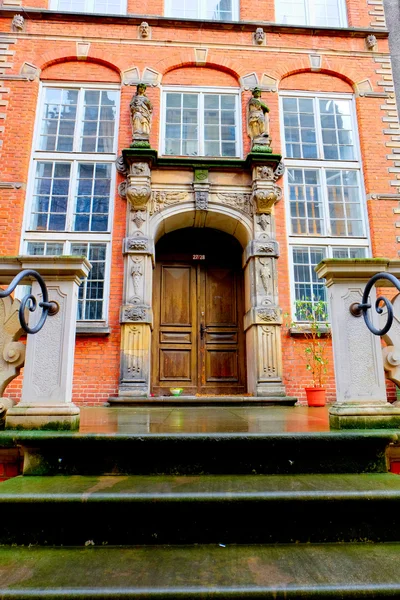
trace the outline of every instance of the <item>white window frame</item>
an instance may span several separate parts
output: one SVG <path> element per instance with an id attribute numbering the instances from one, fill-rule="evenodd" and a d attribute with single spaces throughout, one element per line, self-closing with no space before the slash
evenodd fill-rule
<path id="1" fill-rule="evenodd" d="M 167 157 L 174 156 L 165 153 L 166 109 L 166 94 L 172 92 L 184 94 L 199 94 L 198 112 L 199 118 L 198 122 L 199 138 L 199 154 L 195 155 L 178 155 L 183 157 L 192 158 L 201 157 L 199 158 L 213 159 L 236 160 L 243 157 L 242 130 L 242 126 L 240 96 L 240 87 L 219 87 L 175 86 L 174 85 L 162 87 L 160 113 L 162 117 L 160 120 L 160 133 L 159 137 L 160 141 L 160 155 Z M 204 149 L 204 94 L 219 94 L 235 96 L 235 111 L 237 122 L 236 152 L 235 156 L 224 156 L 220 155 L 214 156 L 206 156 L 201 153 Z"/>
<path id="2" fill-rule="evenodd" d="M 127 14 L 127 0 L 120 0 L 120 12 L 116 13 L 103 13 L 99 11 L 95 11 L 96 0 L 83 0 L 84 4 L 84 9 L 80 11 L 63 11 L 66 12 L 74 12 L 84 13 L 99 14 L 122 15 Z M 59 11 L 60 9 L 58 8 L 59 0 L 50 0 L 50 10 Z"/>
<path id="3" fill-rule="evenodd" d="M 285 167 L 284 181 L 287 235 L 289 250 L 290 293 L 293 319 L 296 319 L 295 303 L 296 303 L 294 274 L 293 247 L 323 247 L 326 251 L 326 258 L 331 258 L 334 247 L 351 247 L 364 248 L 366 259 L 371 255 L 370 232 L 367 212 L 366 199 L 357 119 L 356 114 L 355 100 L 353 94 L 319 92 L 289 91 L 280 91 L 280 129 Z M 286 158 L 286 145 L 284 127 L 283 97 L 326 98 L 334 100 L 350 100 L 355 159 L 351 161 L 337 160 L 290 158 Z M 364 236 L 331 236 L 329 213 L 329 207 L 325 170 L 352 170 L 357 172 L 361 200 L 360 204 L 361 214 L 364 230 Z M 321 195 L 325 233 L 320 236 L 310 236 L 292 233 L 288 177 L 288 170 L 293 168 L 304 169 L 317 169 L 320 173 Z M 319 104 L 317 100 L 314 104 L 318 111 L 315 115 L 316 135 L 318 150 L 322 151 L 322 135 L 319 117 Z"/>
<path id="4" fill-rule="evenodd" d="M 333 28 L 340 27 L 348 27 L 347 8 L 346 4 L 344 0 L 338 0 L 339 18 L 339 26 L 321 25 L 316 25 L 312 19 L 314 15 L 313 4 L 313 0 L 304 0 L 305 10 L 304 12 L 305 16 L 305 24 L 298 24 L 286 23 L 281 15 L 281 7 L 280 0 L 275 0 L 275 16 L 276 14 L 275 22 L 278 24 L 285 24 L 290 25 L 294 27 L 299 26 L 308 26 Z"/>
<path id="5" fill-rule="evenodd" d="M 172 4 L 171 0 L 165 0 L 165 17 L 176 18 L 188 19 L 192 19 L 209 20 L 206 16 L 207 12 L 206 4 L 206 0 L 198 0 L 198 13 L 196 17 L 185 17 L 181 15 L 180 17 L 172 16 Z M 229 22 L 239 21 L 239 0 L 232 0 L 232 18 Z M 211 19 L 211 21 L 221 22 L 225 22 L 225 20 L 215 20 Z"/>
<path id="6" fill-rule="evenodd" d="M 112 231 L 116 178 L 115 160 L 117 155 L 120 105 L 120 92 L 117 100 L 113 152 L 84 153 L 77 150 L 74 141 L 74 150 L 70 152 L 48 151 L 38 150 L 40 142 L 40 134 L 44 111 L 45 90 L 48 88 L 105 90 L 120 91 L 120 86 L 115 84 L 97 84 L 81 82 L 53 82 L 49 81 L 40 85 L 35 122 L 32 151 L 29 172 L 20 248 L 22 254 L 27 253 L 28 242 L 58 242 L 64 244 L 64 254 L 69 255 L 72 243 L 106 243 L 105 279 L 103 305 L 103 319 L 94 321 L 81 320 L 76 323 L 95 329 L 108 323 L 110 280 L 112 244 Z M 30 229 L 36 170 L 36 163 L 45 161 L 52 162 L 72 163 L 67 210 L 66 229 L 62 231 L 37 231 Z M 71 231 L 73 223 L 74 205 L 74 198 L 76 187 L 76 178 L 78 170 L 78 163 L 107 163 L 111 165 L 111 187 L 108 220 L 108 230 L 104 232 Z M 83 93 L 80 93 L 74 140 L 80 139 L 81 129 L 83 125 L 82 117 Z"/>

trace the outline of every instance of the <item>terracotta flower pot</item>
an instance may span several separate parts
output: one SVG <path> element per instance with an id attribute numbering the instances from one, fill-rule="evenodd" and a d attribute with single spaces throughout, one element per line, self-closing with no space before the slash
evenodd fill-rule
<path id="1" fill-rule="evenodd" d="M 326 392 L 325 388 L 317 387 L 311 388 L 305 388 L 306 395 L 308 404 L 308 406 L 313 407 L 318 407 L 325 406 L 326 402 Z"/>

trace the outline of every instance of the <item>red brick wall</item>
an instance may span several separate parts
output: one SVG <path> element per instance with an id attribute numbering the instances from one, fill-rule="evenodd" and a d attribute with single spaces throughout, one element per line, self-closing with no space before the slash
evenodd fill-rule
<path id="1" fill-rule="evenodd" d="M 181 26 L 174 28 L 152 27 L 152 40 L 145 42 L 137 39 L 137 25 L 91 22 L 87 19 L 80 22 L 37 20 L 26 18 L 26 32 L 31 35 L 19 37 L 14 49 L 13 66 L 9 73 L 17 76 L 25 60 L 42 69 L 41 78 L 46 81 L 119 82 L 122 71 L 136 67 L 143 73 L 145 66 L 154 69 L 163 76 L 163 84 L 238 86 L 240 77 L 255 72 L 259 78 L 265 73 L 278 79 L 280 89 L 341 92 L 351 93 L 355 83 L 369 78 L 373 91 L 383 91 L 377 84 L 383 76 L 375 72 L 379 67 L 372 54 L 365 53 L 364 38 L 321 36 L 298 33 L 267 32 L 267 47 L 253 47 L 251 33 L 235 27 L 223 29 L 191 28 Z M 126 203 L 115 193 L 112 254 L 112 271 L 109 310 L 110 336 L 102 338 L 77 337 L 74 382 L 74 402 L 98 405 L 115 393 L 118 387 L 120 330 L 118 315 L 121 302 L 123 281 L 121 244 L 125 233 Z M 19 247 L 39 82 L 7 81 L 10 90 L 1 160 L 1 181 L 20 181 L 23 187 L 18 190 L 2 190 L 0 198 L 0 253 L 16 254 Z M 361 97 L 356 99 L 358 124 L 366 190 L 367 194 L 393 192 L 386 156 L 389 152 L 383 132 L 381 105 L 385 100 Z M 395 201 L 368 200 L 373 254 L 397 257 Z M 296 351 L 294 341 L 283 328 L 282 338 L 284 375 L 287 392 L 304 399 L 303 387 L 310 383 L 303 361 Z M 282 254 L 278 262 L 280 301 L 284 312 L 290 312 L 288 257 L 284 200 L 276 206 L 277 235 Z M 120 122 L 118 146 L 119 151 L 130 144 L 129 102 L 135 90 L 129 86 L 122 86 Z M 275 19 L 273 2 L 243 0 L 241 8 L 241 18 L 255 21 Z M 278 94 L 264 92 L 263 97 L 270 109 L 272 139 L 274 152 L 281 152 Z M 365 0 L 348 0 L 349 23 L 355 27 L 366 26 L 371 20 Z M 155 148 L 159 146 L 160 89 L 149 87 L 147 92 L 154 106 L 151 146 Z M 129 11 L 133 13 L 163 14 L 163 3 L 159 0 L 155 2 L 129 0 Z M 249 151 L 250 145 L 246 130 L 245 114 L 250 91 L 242 93 L 243 155 Z M 88 61 L 76 61 L 76 41 L 91 40 Z M 208 49 L 207 67 L 195 67 L 194 44 Z M 323 52 L 321 73 L 310 72 L 308 52 Z M 334 398 L 333 366 L 331 361 L 328 394 L 330 399 Z M 27 0 L 25 5 L 40 8 L 48 6 L 45 0 Z M 18 397 L 20 378 L 9 388 L 10 396 Z M 10 31 L 11 19 L 0 19 L 1 30 Z M 380 52 L 387 52 L 387 40 L 378 40 Z M 296 343 L 297 348 L 303 344 L 301 340 Z"/>

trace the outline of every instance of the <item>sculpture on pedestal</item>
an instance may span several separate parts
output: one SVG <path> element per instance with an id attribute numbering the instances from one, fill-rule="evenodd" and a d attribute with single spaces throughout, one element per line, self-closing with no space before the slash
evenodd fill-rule
<path id="1" fill-rule="evenodd" d="M 261 101 L 261 88 L 255 87 L 252 93 L 252 97 L 248 104 L 247 116 L 248 134 L 252 141 L 252 151 L 265 152 L 271 152 L 270 145 L 271 142 L 269 134 L 269 108 Z"/>
<path id="2" fill-rule="evenodd" d="M 147 86 L 143 83 L 139 83 L 137 86 L 137 92 L 132 98 L 130 105 L 132 132 L 132 146 L 137 146 L 150 147 L 148 141 L 151 128 L 151 121 L 153 109 L 152 104 L 145 94 Z"/>

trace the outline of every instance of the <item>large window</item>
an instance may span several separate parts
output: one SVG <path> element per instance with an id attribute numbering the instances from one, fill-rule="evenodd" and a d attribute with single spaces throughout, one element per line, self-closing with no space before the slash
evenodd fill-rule
<path id="1" fill-rule="evenodd" d="M 164 91 L 164 108 L 165 112 L 162 153 L 168 155 L 193 156 L 214 156 L 235 157 L 239 156 L 239 93 L 217 93 L 213 91 L 188 90 L 182 91 Z"/>
<path id="2" fill-rule="evenodd" d="M 94 86 L 63 86 L 51 85 L 42 89 L 28 195 L 31 201 L 26 214 L 24 241 L 22 251 L 35 255 L 58 255 L 62 254 L 86 256 L 92 264 L 92 270 L 80 289 L 78 320 L 98 322 L 106 321 L 107 274 L 110 253 L 112 198 L 115 181 L 114 165 L 116 154 L 116 139 L 119 93 L 118 89 L 101 89 Z"/>
<path id="3" fill-rule="evenodd" d="M 283 119 L 282 126 L 285 151 L 286 173 L 285 177 L 290 253 L 293 271 L 292 290 L 294 301 L 307 301 L 312 305 L 321 300 L 325 300 L 325 285 L 318 280 L 313 268 L 324 258 L 361 258 L 368 255 L 368 242 L 361 168 L 358 145 L 357 130 L 351 96 L 320 94 L 314 95 L 300 92 L 282 93 L 281 103 Z M 301 321 L 301 317 L 295 310 L 296 317 Z"/>
<path id="4" fill-rule="evenodd" d="M 237 0 L 166 0 L 166 16 L 177 18 L 200 19 L 228 21 L 238 20 L 238 4 Z"/>
<path id="5" fill-rule="evenodd" d="M 344 0 L 276 0 L 276 22 L 279 23 L 297 25 L 310 25 L 330 27 L 345 27 L 347 23 Z"/>
<path id="6" fill-rule="evenodd" d="M 126 14 L 126 0 L 50 0 L 50 9 L 62 12 L 74 12 L 108 14 Z"/>

